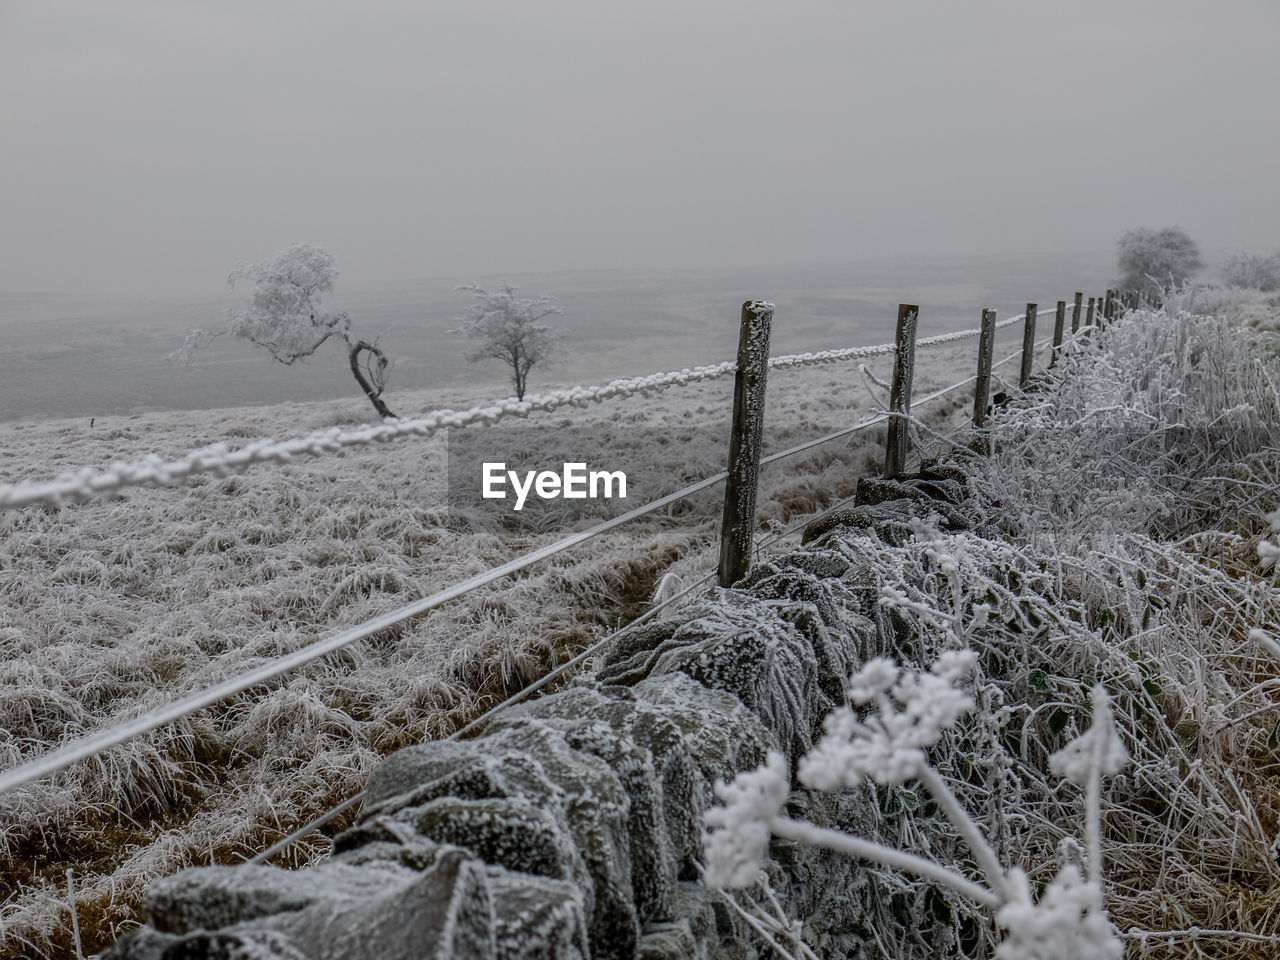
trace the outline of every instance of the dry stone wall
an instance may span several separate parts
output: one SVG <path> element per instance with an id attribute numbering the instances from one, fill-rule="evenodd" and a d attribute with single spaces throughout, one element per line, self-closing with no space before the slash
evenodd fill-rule
<path id="1" fill-rule="evenodd" d="M 913 519 L 931 513 L 948 526 L 963 525 L 963 478 L 935 471 L 917 478 L 868 484 L 857 506 L 810 529 L 803 549 L 759 565 L 745 581 L 673 616 L 622 637 L 594 673 L 560 691 L 505 712 L 474 740 L 424 743 L 391 755 L 373 774 L 357 825 L 337 838 L 331 859 L 301 872 L 256 866 L 194 868 L 154 884 L 146 900 L 149 922 L 106 954 L 115 960 L 300 960 L 406 960 L 410 958 L 522 960 L 750 960 L 768 952 L 720 895 L 698 883 L 701 815 L 714 801 L 712 786 L 760 763 L 768 749 L 781 749 L 794 764 L 820 733 L 822 720 L 842 697 L 846 677 L 866 658 L 893 651 L 911 655 L 912 626 L 877 605 L 879 587 L 859 555 L 872 531 L 886 546 L 903 542 Z M 767 869 L 789 912 L 804 922 L 806 938 L 823 956 L 860 957 L 874 903 L 892 902 L 893 891 L 877 891 L 856 862 L 824 851 L 775 840 Z M 874 794 L 814 795 L 796 791 L 789 812 L 822 825 L 893 832 L 893 815 Z M 919 935 L 945 952 L 952 936 L 944 917 Z M 934 842 L 950 841 L 940 826 Z"/>

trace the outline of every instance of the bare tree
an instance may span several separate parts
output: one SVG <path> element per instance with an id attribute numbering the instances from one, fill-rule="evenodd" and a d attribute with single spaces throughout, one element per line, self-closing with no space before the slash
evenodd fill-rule
<path id="1" fill-rule="evenodd" d="M 1119 282 L 1120 290 L 1159 294 L 1164 285 L 1180 285 L 1204 266 L 1196 244 L 1186 232 L 1175 226 L 1158 230 L 1143 228 L 1128 231 L 1119 239 L 1118 264 L 1121 275 Z"/>
<path id="2" fill-rule="evenodd" d="M 1262 292 L 1274 292 L 1280 289 L 1280 253 L 1268 255 L 1248 254 L 1236 254 L 1229 258 L 1223 269 L 1223 280 L 1228 286 L 1258 290 Z"/>
<path id="3" fill-rule="evenodd" d="M 473 292 L 473 303 L 460 319 L 463 326 L 450 332 L 460 332 L 478 343 L 466 356 L 473 363 L 497 358 L 509 366 L 517 399 L 523 400 L 526 391 L 528 372 L 536 365 L 555 361 L 562 353 L 561 341 L 568 331 L 551 327 L 541 321 L 548 317 L 563 313 L 551 297 L 546 295 L 516 300 L 514 286 L 504 283 L 501 290 L 489 291 L 475 284 L 459 286 L 458 290 L 467 290 Z"/>
<path id="4" fill-rule="evenodd" d="M 344 312 L 327 312 L 320 309 L 320 298 L 331 291 L 338 274 L 333 258 L 326 249 L 295 242 L 272 260 L 256 264 L 240 264 L 229 273 L 228 281 L 233 287 L 238 280 L 252 281 L 255 287 L 248 308 L 229 311 L 230 325 L 224 330 L 193 330 L 173 357 L 188 360 L 192 350 L 204 347 L 227 332 L 268 351 L 272 359 L 286 366 L 313 356 L 326 341 L 340 340 L 347 351 L 351 372 L 381 418 L 395 416 L 381 399 L 392 364 L 376 343 L 352 339 L 350 317 Z"/>

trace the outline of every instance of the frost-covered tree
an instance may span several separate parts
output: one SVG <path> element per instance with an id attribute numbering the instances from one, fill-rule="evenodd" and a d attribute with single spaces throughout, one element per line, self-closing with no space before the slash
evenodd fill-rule
<path id="1" fill-rule="evenodd" d="M 1223 280 L 1228 286 L 1270 292 L 1280 291 L 1280 253 L 1267 255 L 1255 254 L 1237 254 L 1230 257 L 1225 264 L 1222 272 Z"/>
<path id="2" fill-rule="evenodd" d="M 331 312 L 321 309 L 321 297 L 331 292 L 338 274 L 333 257 L 326 249 L 303 243 L 293 243 L 273 259 L 255 264 L 240 264 L 229 273 L 228 282 L 234 287 L 238 280 L 251 281 L 255 286 L 248 307 L 229 310 L 229 326 L 224 330 L 193 330 L 175 357 L 187 359 L 191 351 L 208 345 L 217 337 L 229 333 L 266 350 L 273 360 L 287 366 L 313 356 L 328 340 L 340 341 L 345 349 L 354 378 L 381 417 L 395 417 L 382 399 L 391 363 L 377 344 L 352 338 L 350 319 L 346 312 Z"/>
<path id="3" fill-rule="evenodd" d="M 1121 290 L 1157 294 L 1165 287 L 1183 283 L 1204 266 L 1197 245 L 1186 232 L 1175 226 L 1157 230 L 1142 228 L 1130 230 L 1121 237 L 1118 243 L 1119 286 Z"/>
<path id="4" fill-rule="evenodd" d="M 554 361 L 561 352 L 561 342 L 567 332 L 550 326 L 542 320 L 563 313 L 551 297 L 543 294 L 533 298 L 516 299 L 514 286 L 504 283 L 500 290 L 490 291 L 472 283 L 457 288 L 473 292 L 473 302 L 460 319 L 462 326 L 453 332 L 461 332 L 478 344 L 466 354 L 468 361 L 477 362 L 493 359 L 501 360 L 510 368 L 512 381 L 517 399 L 523 400 L 526 391 L 528 373 L 536 365 Z"/>

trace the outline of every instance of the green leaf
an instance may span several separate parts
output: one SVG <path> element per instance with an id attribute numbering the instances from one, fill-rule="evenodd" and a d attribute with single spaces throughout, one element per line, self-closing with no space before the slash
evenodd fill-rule
<path id="1" fill-rule="evenodd" d="M 1056 736 L 1062 733 L 1068 724 L 1069 720 L 1069 715 L 1060 708 L 1054 711 L 1050 716 L 1048 722 L 1049 729 L 1052 735 Z"/>
<path id="2" fill-rule="evenodd" d="M 1042 692 L 1049 690 L 1048 677 L 1045 671 L 1039 669 L 1031 671 L 1028 681 L 1032 688 Z"/>
<path id="3" fill-rule="evenodd" d="M 1190 720 L 1182 720 L 1174 728 L 1174 732 L 1179 739 L 1185 743 L 1190 743 L 1196 740 L 1200 732 L 1200 725 L 1194 721 Z M 1278 726 L 1276 731 L 1273 731 L 1272 737 L 1276 737 L 1277 733 L 1280 732 L 1280 726 Z M 1275 745 L 1280 747 L 1280 740 L 1278 740 Z M 1271 740 L 1268 740 L 1268 746 L 1272 746 Z"/>

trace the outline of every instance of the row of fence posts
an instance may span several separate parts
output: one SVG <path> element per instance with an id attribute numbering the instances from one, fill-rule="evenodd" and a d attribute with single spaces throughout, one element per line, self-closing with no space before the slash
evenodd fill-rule
<path id="1" fill-rule="evenodd" d="M 742 579 L 749 570 L 754 538 L 771 330 L 775 307 L 766 301 L 747 301 L 742 305 L 726 488 L 721 526 L 718 583 L 725 588 Z M 910 453 L 909 420 L 919 306 L 900 303 L 898 310 L 883 476 L 894 477 L 904 474 Z M 1088 297 L 1086 306 L 1082 292 L 1074 293 L 1070 331 L 1074 335 L 1084 328 L 1104 327 L 1125 310 L 1160 305 L 1155 298 L 1108 289 L 1103 297 Z M 975 428 L 983 428 L 991 402 L 990 393 L 997 315 L 993 308 L 982 309 L 972 423 Z M 1027 303 L 1024 322 L 1019 387 L 1025 388 L 1033 372 L 1038 303 Z M 1065 337 L 1067 301 L 1058 300 L 1056 305 L 1050 366 L 1055 363 Z"/>

